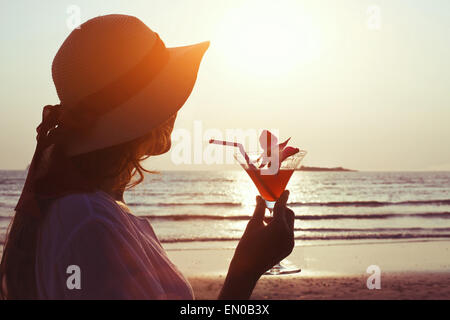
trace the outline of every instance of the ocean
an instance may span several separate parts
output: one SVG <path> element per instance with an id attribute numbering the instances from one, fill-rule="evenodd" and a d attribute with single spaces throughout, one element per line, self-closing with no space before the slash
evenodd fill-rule
<path id="1" fill-rule="evenodd" d="M 433 240 L 450 238 L 450 172 L 312 172 L 296 171 L 287 187 L 290 191 L 289 206 L 296 212 L 295 235 L 296 244 L 375 241 Z M 148 218 L 162 243 L 201 248 L 209 244 L 227 246 L 239 239 L 254 209 L 257 189 L 243 170 L 230 171 L 171 171 L 148 175 L 143 183 L 125 194 L 125 200 L 135 215 Z M 5 233 L 23 185 L 25 176 L 25 171 L 0 171 L 0 241 L 4 241 Z"/>

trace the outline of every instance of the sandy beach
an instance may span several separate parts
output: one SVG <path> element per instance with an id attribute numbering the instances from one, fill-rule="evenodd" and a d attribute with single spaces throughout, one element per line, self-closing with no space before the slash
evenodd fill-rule
<path id="1" fill-rule="evenodd" d="M 276 299 L 295 300 L 334 299 L 356 300 L 367 299 L 394 300 L 427 299 L 450 300 L 450 241 L 398 241 L 390 243 L 370 243 L 323 245 L 297 245 L 288 260 L 302 268 L 301 272 L 294 275 L 264 276 L 259 280 L 251 298 L 255 300 Z M 233 255 L 235 243 L 227 243 L 228 248 L 208 248 L 208 244 L 203 244 L 205 249 L 177 248 L 171 244 L 164 245 L 170 258 L 188 279 L 198 300 L 213 300 L 217 298 L 225 278 L 228 265 Z M 370 275 L 366 271 L 369 265 L 378 265 L 381 271 L 381 288 L 369 290 L 366 283 Z"/>
<path id="2" fill-rule="evenodd" d="M 450 241 L 411 242 L 349 244 L 297 246 L 289 258 L 290 261 L 302 267 L 302 272 L 296 275 L 274 276 L 264 276 L 259 280 L 251 299 L 450 299 Z M 168 253 L 172 260 L 189 279 L 194 290 L 197 299 L 216 299 L 225 277 L 226 269 L 233 253 L 233 249 L 202 249 L 184 250 L 168 248 Z M 381 289 L 368 290 L 366 283 L 370 274 L 365 272 L 369 265 L 378 265 L 381 271 Z"/>
<path id="3" fill-rule="evenodd" d="M 366 275 L 323 277 L 298 276 L 272 277 L 263 277 L 258 283 L 251 298 L 256 300 L 267 299 L 305 300 L 326 299 L 349 300 L 372 299 L 386 300 L 411 299 L 450 299 L 450 275 L 446 273 L 388 273 L 382 276 L 382 288 L 378 290 L 368 290 L 365 285 Z M 196 299 L 215 299 L 218 295 L 223 282 L 223 276 L 217 277 L 193 277 L 189 279 L 194 290 Z"/>

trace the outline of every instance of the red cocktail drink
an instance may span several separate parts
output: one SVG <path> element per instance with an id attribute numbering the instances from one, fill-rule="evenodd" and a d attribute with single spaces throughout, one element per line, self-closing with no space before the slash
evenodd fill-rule
<path id="1" fill-rule="evenodd" d="M 257 188 L 261 196 L 267 201 L 276 201 L 281 195 L 285 189 L 295 169 L 281 169 L 275 174 L 271 175 L 267 175 L 261 174 L 261 170 L 255 169 L 246 168 L 245 170 L 252 180 Z"/>

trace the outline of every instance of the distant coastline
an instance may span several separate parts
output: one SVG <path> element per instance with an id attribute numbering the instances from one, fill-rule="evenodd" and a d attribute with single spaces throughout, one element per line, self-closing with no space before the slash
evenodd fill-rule
<path id="1" fill-rule="evenodd" d="M 342 167 L 334 167 L 330 168 L 324 167 L 303 166 L 300 166 L 302 167 L 296 170 L 299 171 L 323 171 L 330 172 L 328 171 L 337 172 L 357 172 L 357 170 L 344 168 Z"/>

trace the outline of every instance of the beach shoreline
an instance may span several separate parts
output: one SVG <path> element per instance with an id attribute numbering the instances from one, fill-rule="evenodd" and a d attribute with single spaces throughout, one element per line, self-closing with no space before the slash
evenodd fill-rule
<path id="1" fill-rule="evenodd" d="M 297 246 L 289 257 L 290 261 L 302 268 L 302 272 L 294 275 L 264 276 L 259 280 L 251 299 L 286 299 L 290 300 L 305 299 L 450 299 L 450 241 L 410 241 L 394 242 L 373 243 Z M 232 248 L 222 249 L 179 249 L 169 248 L 167 252 L 172 261 L 190 281 L 197 299 L 216 299 L 225 278 L 228 265 L 234 251 Z M 373 274 L 366 271 L 369 266 L 379 266 L 381 289 L 367 289 L 367 279 Z"/>

